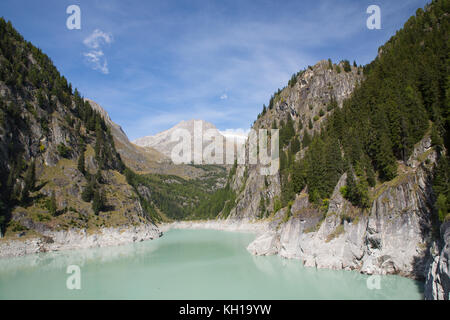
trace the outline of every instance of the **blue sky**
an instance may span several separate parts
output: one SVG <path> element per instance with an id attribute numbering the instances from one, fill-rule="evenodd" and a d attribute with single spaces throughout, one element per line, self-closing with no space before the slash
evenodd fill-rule
<path id="1" fill-rule="evenodd" d="M 10 21 L 23 36 L 48 54 L 62 74 L 85 96 L 96 101 L 106 109 L 114 121 L 121 125 L 131 139 L 156 133 L 169 128 L 181 120 L 202 119 L 214 123 L 220 130 L 241 128 L 248 129 L 274 91 L 285 86 L 292 74 L 320 60 L 331 58 L 335 63 L 345 58 L 363 65 L 369 62 L 377 55 L 377 48 L 389 39 L 419 7 L 423 7 L 428 0 L 388 0 L 384 1 L 346 0 L 248 1 L 244 0 L 134 1 L 106 0 L 27 0 L 1 0 L 0 15 Z M 66 29 L 66 8 L 73 3 L 81 7 L 81 30 Z M 367 7 L 373 4 L 381 7 L 381 30 L 370 30 L 366 28 Z"/>

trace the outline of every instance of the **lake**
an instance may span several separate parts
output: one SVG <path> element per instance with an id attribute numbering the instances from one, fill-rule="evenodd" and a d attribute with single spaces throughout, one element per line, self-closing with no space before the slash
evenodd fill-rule
<path id="1" fill-rule="evenodd" d="M 369 279 L 369 284 L 379 283 L 379 289 L 367 285 L 368 276 L 354 271 L 329 270 L 303 267 L 301 261 L 283 259 L 277 256 L 252 256 L 245 248 L 255 238 L 255 234 L 210 230 L 170 230 L 159 239 L 115 247 L 102 248 L 35 254 L 16 258 L 0 259 L 0 299 L 423 299 L 423 283 L 398 276 L 381 276 Z M 81 290 L 67 290 L 66 281 L 72 275 L 65 273 L 69 265 L 80 266 Z"/>

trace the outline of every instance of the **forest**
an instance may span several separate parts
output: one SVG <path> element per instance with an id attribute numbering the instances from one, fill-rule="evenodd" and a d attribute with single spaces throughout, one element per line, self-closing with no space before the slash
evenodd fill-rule
<path id="1" fill-rule="evenodd" d="M 433 146 L 439 151 L 439 158 L 433 181 L 433 190 L 435 194 L 437 210 L 442 221 L 447 216 L 450 205 L 450 174 L 449 155 L 444 151 L 449 149 L 450 99 L 449 52 L 449 1 L 439 0 L 427 6 L 425 10 L 419 9 L 391 39 L 379 49 L 379 55 L 374 61 L 364 67 L 365 80 L 355 89 L 351 97 L 344 101 L 342 108 L 329 107 L 333 111 L 320 133 L 311 138 L 307 128 L 303 128 L 301 148 L 307 148 L 305 155 L 300 161 L 295 161 L 293 156 L 298 150 L 299 137 L 295 135 L 292 120 L 281 124 L 280 139 L 280 172 L 282 180 L 282 201 L 285 206 L 294 198 L 295 194 L 307 187 L 310 201 L 320 205 L 329 198 L 338 180 L 343 173 L 347 172 L 347 185 L 343 193 L 353 204 L 363 208 L 370 206 L 369 188 L 379 183 L 392 180 L 396 177 L 399 162 L 407 160 L 415 144 L 422 139 L 425 134 L 430 134 Z"/>

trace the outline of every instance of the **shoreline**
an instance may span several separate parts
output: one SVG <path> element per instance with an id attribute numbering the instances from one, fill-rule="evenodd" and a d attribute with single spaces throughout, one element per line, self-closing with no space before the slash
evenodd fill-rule
<path id="1" fill-rule="evenodd" d="M 68 251 L 82 249 L 105 247 L 113 247 L 131 243 L 155 239 L 163 236 L 163 233 L 171 229 L 205 229 L 226 231 L 233 232 L 247 232 L 255 234 L 255 238 L 268 230 L 266 222 L 257 222 L 237 220 L 203 220 L 199 221 L 179 221 L 157 225 L 149 224 L 143 224 L 136 226 L 102 228 L 97 232 L 91 233 L 85 229 L 70 229 L 66 231 L 50 231 L 44 233 L 40 236 L 24 239 L 1 239 L 0 244 L 0 259 L 4 259 L 18 257 L 32 254 L 45 252 Z"/>
<path id="2" fill-rule="evenodd" d="M 233 220 L 201 220 L 197 221 L 179 221 L 167 223 L 164 223 L 158 226 L 161 231 L 165 232 L 171 229 L 190 229 L 194 230 L 199 229 L 205 229 L 225 231 L 234 232 L 246 232 L 253 233 L 257 236 L 262 234 L 268 231 L 268 227 L 267 222 L 255 221 Z"/>
<path id="3" fill-rule="evenodd" d="M 161 237 L 162 233 L 156 225 L 150 224 L 143 224 L 136 226 L 102 228 L 99 232 L 90 233 L 84 229 L 70 229 L 66 231 L 52 231 L 46 232 L 40 237 L 35 237 L 23 240 L 17 239 L 3 239 L 0 243 L 0 259 L 17 257 L 35 253 L 60 251 L 64 251 L 102 247 L 113 247 L 135 242 L 140 242 Z"/>

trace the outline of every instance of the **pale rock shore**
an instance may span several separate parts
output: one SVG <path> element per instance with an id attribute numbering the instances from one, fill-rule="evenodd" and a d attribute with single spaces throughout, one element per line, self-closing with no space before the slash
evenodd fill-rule
<path id="1" fill-rule="evenodd" d="M 229 219 L 225 220 L 219 219 L 217 220 L 189 221 L 179 221 L 160 225 L 159 227 L 163 232 L 167 231 L 171 229 L 206 229 L 227 231 L 234 232 L 245 232 L 254 233 L 258 235 L 262 234 L 268 231 L 268 226 L 266 222 L 262 221 L 240 220 L 233 220 Z"/>
<path id="2" fill-rule="evenodd" d="M 124 244 L 149 240 L 162 236 L 162 233 L 157 226 L 150 224 L 142 224 L 137 226 L 101 228 L 98 232 L 92 234 L 83 229 L 72 229 L 65 231 L 49 231 L 44 233 L 42 237 L 31 238 L 23 240 L 12 240 L 2 239 L 0 242 L 0 258 L 16 257 L 34 253 L 82 249 L 88 248 L 116 246 Z"/>

